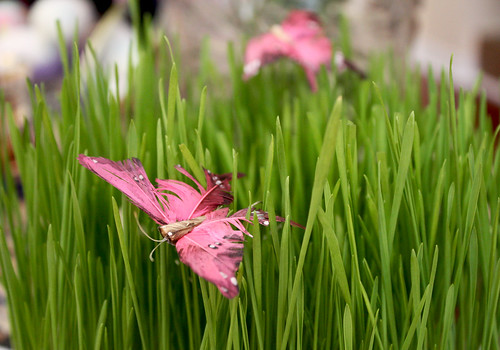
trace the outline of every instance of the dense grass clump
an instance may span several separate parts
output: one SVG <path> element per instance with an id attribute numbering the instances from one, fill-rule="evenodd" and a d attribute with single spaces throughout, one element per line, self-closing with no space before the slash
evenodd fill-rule
<path id="1" fill-rule="evenodd" d="M 499 348 L 499 318 L 500 268 L 498 236 L 500 205 L 500 156 L 495 147 L 496 134 L 485 111 L 484 98 L 476 105 L 476 92 L 454 94 L 452 78 L 443 72 L 439 88 L 429 71 L 429 105 L 421 105 L 419 73 L 407 73 L 404 79 L 395 80 L 389 58 L 374 59 L 365 81 L 350 73 L 321 72 L 318 93 L 312 93 L 302 72 L 289 64 L 268 67 L 248 83 L 241 80 L 242 62 L 234 54 L 229 57 L 231 68 L 227 94 L 215 91 L 223 78 L 201 66 L 200 79 L 190 79 L 181 95 L 178 82 L 179 73 L 163 40 L 157 53 L 149 44 L 142 46 L 138 66 L 130 69 L 129 94 L 122 101 L 108 93 L 110 83 L 99 69 L 82 86 L 76 49 L 73 64 L 67 62 L 58 110 L 49 109 L 42 89 L 32 89 L 33 123 L 19 130 L 6 103 L 1 104 L 2 138 L 10 137 L 25 197 L 18 197 L 11 167 L 2 148 L 0 199 L 0 261 L 2 282 L 7 291 L 15 349 L 169 349 L 248 349 L 320 349 Z M 235 200 L 231 208 L 243 208 L 260 199 L 265 210 L 307 225 L 305 231 L 272 221 L 269 228 L 248 227 L 254 238 L 246 241 L 244 258 L 238 274 L 241 289 L 239 297 L 227 301 L 217 290 L 179 262 L 174 247 L 163 245 L 157 250 L 155 263 L 147 258 L 154 245 L 140 233 L 137 221 L 149 232 L 156 232 L 155 224 L 112 187 L 80 166 L 75 159 L 79 153 L 119 160 L 132 156 L 140 158 L 151 178 L 181 178 L 174 168 L 177 162 L 201 179 L 202 166 L 217 172 L 243 172 L 247 176 L 233 181 Z"/>

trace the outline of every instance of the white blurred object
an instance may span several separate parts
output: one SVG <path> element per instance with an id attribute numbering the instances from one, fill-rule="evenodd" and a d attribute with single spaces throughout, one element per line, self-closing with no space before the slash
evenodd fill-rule
<path id="1" fill-rule="evenodd" d="M 17 1 L 0 1 L 0 32 L 7 29 L 24 24 L 26 20 L 27 9 L 21 2 Z"/>
<path id="2" fill-rule="evenodd" d="M 60 21 L 62 34 L 67 45 L 73 41 L 75 30 L 78 30 L 80 40 L 84 39 L 92 29 L 96 19 L 96 14 L 92 3 L 86 0 L 38 0 L 31 8 L 27 15 L 27 21 L 24 13 L 24 6 L 16 5 L 11 2 L 0 2 L 0 18 L 5 25 L 1 26 L 0 35 L 0 83 L 11 80 L 16 76 L 23 81 L 27 77 L 37 81 L 51 79 L 60 73 L 59 46 L 56 21 Z"/>
<path id="3" fill-rule="evenodd" d="M 500 2 L 496 0 L 479 0 L 472 2 L 465 0 L 451 0 L 431 1 L 427 0 L 422 6 L 419 16 L 419 29 L 418 34 L 410 52 L 410 60 L 414 63 L 419 63 L 424 69 L 429 63 L 437 74 L 442 69 L 448 70 L 451 55 L 453 55 L 453 75 L 455 86 L 471 90 L 482 69 L 481 64 L 481 46 L 485 38 L 490 34 L 500 35 Z M 491 76 L 485 75 L 483 79 L 483 86 L 486 90 L 489 97 L 498 102 L 500 95 L 497 79 Z"/>
<path id="4" fill-rule="evenodd" d="M 61 30 L 66 44 L 70 44 L 73 40 L 75 30 L 78 30 L 79 38 L 86 38 L 92 29 L 96 21 L 97 17 L 96 11 L 91 1 L 83 0 L 38 0 L 33 5 L 30 10 L 28 17 L 28 23 L 38 30 L 50 40 L 57 42 L 58 37 L 57 30 L 56 21 L 60 21 Z"/>
<path id="5" fill-rule="evenodd" d="M 78 32 L 78 42 L 83 42 L 93 27 L 97 17 L 93 3 L 86 0 L 39 0 L 28 10 L 18 1 L 0 1 L 0 87 L 4 92 L 6 99 L 13 107 L 15 117 L 21 125 L 24 118 L 30 114 L 30 101 L 26 83 L 26 77 L 35 82 L 54 82 L 58 80 L 62 72 L 59 50 L 58 31 L 56 22 L 59 21 L 62 34 L 66 44 L 70 49 L 76 29 Z"/>
<path id="6" fill-rule="evenodd" d="M 415 10 L 422 0 L 350 0 L 343 2 L 338 6 L 334 1 L 330 6 L 332 12 L 337 5 L 339 11 L 348 19 L 349 25 L 349 33 L 353 50 L 357 56 L 368 58 L 374 53 L 386 51 L 388 49 L 392 49 L 395 55 L 404 57 L 415 35 Z"/>
<path id="7" fill-rule="evenodd" d="M 21 126 L 25 117 L 30 115 L 30 100 L 26 84 L 26 78 L 28 77 L 33 80 L 37 80 L 41 78 L 45 72 L 53 72 L 55 63 L 57 71 L 57 64 L 59 57 L 57 46 L 32 27 L 21 25 L 0 32 L 0 89 L 2 89 L 6 99 L 10 103 L 13 108 L 15 120 Z"/>
<path id="8" fill-rule="evenodd" d="M 58 55 L 57 45 L 34 28 L 27 26 L 17 26 L 7 31 L 0 33 L 0 75 L 7 74 L 11 71 L 16 71 L 23 67 L 29 74 L 30 78 L 35 69 L 57 59 Z"/>
<path id="9" fill-rule="evenodd" d="M 109 79 L 109 92 L 115 96 L 117 92 L 116 79 L 118 78 L 119 99 L 125 97 L 128 93 L 128 83 L 129 61 L 132 66 L 136 65 L 138 61 L 138 47 L 132 26 L 125 20 L 126 4 L 122 4 L 116 2 L 104 15 L 95 27 L 88 40 L 94 52 L 96 57 L 93 57 L 87 46 L 81 58 L 81 65 L 82 79 L 85 80 L 88 73 L 95 73 L 95 61 L 96 59 Z"/>

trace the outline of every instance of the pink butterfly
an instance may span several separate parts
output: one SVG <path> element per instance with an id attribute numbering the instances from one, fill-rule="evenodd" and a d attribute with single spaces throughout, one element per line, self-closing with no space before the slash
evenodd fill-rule
<path id="1" fill-rule="evenodd" d="M 330 40 L 325 36 L 318 17 L 312 12 L 301 10 L 296 10 L 289 13 L 286 19 L 279 25 L 273 26 L 269 32 L 250 40 L 246 49 L 245 55 L 244 78 L 247 79 L 253 76 L 257 73 L 261 66 L 274 61 L 282 57 L 288 57 L 300 64 L 304 69 L 311 87 L 314 92 L 317 88 L 316 75 L 322 65 L 330 66 L 332 55 L 332 46 Z"/>
<path id="2" fill-rule="evenodd" d="M 244 75 L 244 79 L 248 79 L 257 74 L 261 66 L 272 62 L 283 57 L 288 57 L 301 65 L 305 71 L 308 80 L 312 90 L 316 92 L 317 88 L 316 75 L 323 64 L 328 68 L 332 62 L 332 45 L 329 39 L 325 35 L 318 17 L 314 13 L 303 10 L 295 10 L 290 12 L 286 19 L 279 25 L 273 26 L 269 32 L 250 40 L 246 48 L 245 56 Z M 335 61 L 338 71 L 342 71 L 348 68 L 353 70 L 363 76 L 364 74 L 345 58 L 341 52 L 337 51 L 335 55 Z"/>
<path id="3" fill-rule="evenodd" d="M 251 236 L 242 223 L 252 221 L 255 214 L 259 223 L 265 226 L 269 225 L 269 218 L 266 212 L 252 209 L 249 219 L 245 218 L 249 209 L 240 210 L 228 216 L 229 208 L 223 206 L 231 203 L 234 199 L 229 192 L 232 173 L 217 175 L 204 169 L 207 184 L 207 188 L 203 187 L 195 178 L 179 165 L 175 168 L 195 183 L 198 190 L 183 182 L 175 180 L 156 180 L 159 188 L 155 188 L 149 180 L 139 159 L 134 158 L 116 162 L 100 157 L 89 157 L 82 154 L 77 158 L 81 164 L 124 193 L 132 203 L 145 212 L 160 225 L 159 230 L 165 241 L 175 246 L 182 262 L 187 265 L 199 276 L 216 285 L 225 297 L 232 298 L 238 294 L 238 284 L 235 274 L 242 260 L 244 234 Z M 277 217 L 277 221 L 284 221 L 282 217 Z M 291 224 L 302 227 L 295 223 Z"/>

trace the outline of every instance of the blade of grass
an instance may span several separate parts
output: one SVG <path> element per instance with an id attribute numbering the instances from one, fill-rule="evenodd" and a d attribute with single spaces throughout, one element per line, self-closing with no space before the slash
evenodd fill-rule
<path id="1" fill-rule="evenodd" d="M 290 330 L 293 320 L 295 301 L 298 296 L 298 290 L 300 281 L 302 277 L 304 263 L 307 250 L 312 231 L 313 224 L 320 205 L 323 187 L 330 169 L 330 165 L 333 159 L 333 155 L 331 151 L 336 146 L 336 137 L 342 111 L 342 99 L 338 98 L 334 106 L 327 125 L 323 143 L 317 163 L 308 217 L 305 231 L 295 275 L 291 294 L 290 307 L 287 315 L 285 329 L 283 335 L 283 340 L 280 348 L 285 349 L 289 339 Z"/>
<path id="2" fill-rule="evenodd" d="M 106 347 L 102 345 L 102 339 L 104 334 L 105 343 L 106 341 L 107 343 L 106 323 L 108 306 L 108 301 L 109 300 L 105 299 L 102 305 L 101 310 L 97 323 L 97 330 L 94 343 L 94 350 L 97 350 L 102 348 L 106 348 Z"/>
<path id="3" fill-rule="evenodd" d="M 141 313 L 137 296 L 133 273 L 132 272 L 128 251 L 128 242 L 127 238 L 124 233 L 118 208 L 117 203 L 113 197 L 112 201 L 115 224 L 117 229 L 120 246 L 124 264 L 127 280 L 128 288 L 131 295 L 133 306 L 133 312 L 135 313 L 136 317 L 137 324 L 141 341 L 142 347 L 146 349 L 148 346 L 145 335 L 145 332 L 143 328 L 142 319 Z"/>
<path id="4" fill-rule="evenodd" d="M 397 222 L 398 215 L 403 194 L 404 187 L 407 179 L 408 170 L 410 166 L 415 126 L 415 115 L 412 113 L 407 121 L 402 138 L 401 152 L 400 157 L 393 198 L 388 229 L 388 242 L 389 254 L 391 254 Z"/>
<path id="5" fill-rule="evenodd" d="M 344 349 L 349 350 L 353 349 L 353 330 L 352 317 L 349 306 L 348 304 L 345 306 L 343 323 L 344 333 Z"/>

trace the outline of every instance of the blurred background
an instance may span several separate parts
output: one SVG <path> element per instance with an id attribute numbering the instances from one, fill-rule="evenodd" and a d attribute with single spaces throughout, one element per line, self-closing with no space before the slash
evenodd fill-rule
<path id="1" fill-rule="evenodd" d="M 185 71 L 196 72 L 199 62 L 199 53 L 205 39 L 209 37 L 211 57 L 220 73 L 227 73 L 227 43 L 231 40 L 237 53 L 242 54 L 247 39 L 267 31 L 274 24 L 282 21 L 290 9 L 304 8 L 318 13 L 330 38 L 334 41 L 339 35 L 339 18 L 347 19 L 353 50 L 353 60 L 362 67 L 367 68 L 368 58 L 376 53 L 391 50 L 404 65 L 419 65 L 424 76 L 428 66 L 432 66 L 435 73 L 448 68 L 450 58 L 453 53 L 453 69 L 456 86 L 471 89 L 479 76 L 483 73 L 482 86 L 492 106 L 500 105 L 500 92 L 498 80 L 500 76 L 500 2 L 496 0 L 478 0 L 474 2 L 463 0 L 426 1 L 422 0 L 305 0 L 282 1 L 274 0 L 208 0 L 202 1 L 140 0 L 141 19 L 150 21 L 159 33 L 163 32 L 175 42 L 181 67 Z M 14 107 L 19 121 L 29 114 L 29 100 L 25 86 L 25 76 L 35 83 L 43 82 L 48 90 L 57 90 L 62 72 L 59 56 L 59 43 L 55 21 L 59 21 L 64 43 L 70 53 L 77 29 L 83 71 L 91 65 L 85 43 L 90 40 L 100 64 L 112 75 L 116 63 L 122 86 L 121 91 L 125 90 L 129 56 L 134 61 L 137 47 L 131 25 L 130 14 L 126 0 L 2 0 L 0 4 L 0 87 L 5 97 Z"/>
<path id="2" fill-rule="evenodd" d="M 419 67 L 425 81 L 427 67 L 431 66 L 438 77 L 441 69 L 448 69 L 452 54 L 455 87 L 471 90 L 482 74 L 480 88 L 486 92 L 490 113 L 497 121 L 500 102 L 500 2 L 496 0 L 436 0 L 296 0 L 292 1 L 264 0 L 182 0 L 144 0 L 140 2 L 141 21 L 151 22 L 159 40 L 163 32 L 173 41 L 182 71 L 196 74 L 200 59 L 200 51 L 208 37 L 212 62 L 222 75 L 228 74 L 227 43 L 232 42 L 241 62 L 245 43 L 251 37 L 268 31 L 273 24 L 280 23 L 291 9 L 300 8 L 317 12 L 334 44 L 339 35 L 341 23 L 348 23 L 354 63 L 367 70 L 370 56 L 391 51 L 404 67 Z M 126 0 L 91 1 L 87 0 L 0 0 L 0 98 L 4 99 L 12 106 L 17 122 L 21 127 L 30 117 L 30 99 L 26 78 L 33 83 L 43 83 L 48 97 L 57 106 L 57 93 L 62 80 L 61 48 L 71 54 L 74 47 L 72 42 L 77 41 L 81 60 L 82 77 L 93 68 L 94 61 L 86 44 L 90 42 L 98 62 L 111 78 L 117 72 L 120 77 L 119 94 L 125 94 L 129 60 L 137 60 L 138 40 L 132 29 L 130 11 Z M 4 300 L 0 292 L 0 344 L 5 343 L 9 333 Z M 62 36 L 58 36 L 56 22 L 58 20 Z"/>

